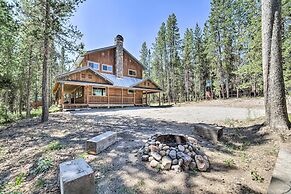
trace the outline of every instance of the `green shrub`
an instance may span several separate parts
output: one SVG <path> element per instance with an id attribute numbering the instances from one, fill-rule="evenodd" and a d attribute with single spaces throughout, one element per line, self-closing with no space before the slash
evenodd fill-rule
<path id="1" fill-rule="evenodd" d="M 36 166 L 37 167 L 33 170 L 33 174 L 36 175 L 38 174 L 47 172 L 52 166 L 53 164 L 52 165 L 52 160 L 51 160 L 47 158 L 41 158 L 37 161 Z"/>
<path id="2" fill-rule="evenodd" d="M 63 148 L 63 145 L 58 141 L 53 141 L 49 143 L 46 149 L 47 150 L 51 150 L 51 151 L 55 150 L 59 150 Z"/>
<path id="3" fill-rule="evenodd" d="M 25 173 L 20 173 L 20 174 L 16 176 L 15 181 L 15 185 L 17 186 L 21 185 L 24 181 L 26 176 Z"/>
<path id="4" fill-rule="evenodd" d="M 45 184 L 45 180 L 44 180 L 41 178 L 39 178 L 36 182 L 36 186 L 35 184 L 36 188 L 43 188 Z"/>
<path id="5" fill-rule="evenodd" d="M 251 171 L 252 180 L 262 183 L 264 180 L 264 179 L 261 175 L 260 176 L 256 170 L 252 170 L 254 171 Z"/>
<path id="6" fill-rule="evenodd" d="M 223 161 L 228 167 L 235 166 L 235 163 L 233 159 L 228 159 Z"/>

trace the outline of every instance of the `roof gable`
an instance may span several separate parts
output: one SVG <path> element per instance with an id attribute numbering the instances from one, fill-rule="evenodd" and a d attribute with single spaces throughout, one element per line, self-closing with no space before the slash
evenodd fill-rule
<path id="1" fill-rule="evenodd" d="M 76 63 L 81 61 L 80 58 L 82 58 L 83 59 L 85 55 L 90 54 L 96 52 L 105 51 L 111 49 L 116 49 L 116 45 L 112 45 L 114 46 L 111 46 L 100 48 L 87 51 L 86 52 L 86 53 L 81 56 L 78 57 L 76 61 Z M 144 65 L 135 57 L 127 50 L 124 47 L 123 50 L 125 52 L 136 62 L 144 69 L 146 69 Z M 76 65 L 78 65 L 77 63 Z"/>
<path id="2" fill-rule="evenodd" d="M 113 84 L 111 80 L 109 80 L 104 76 L 100 73 L 94 70 L 90 67 L 89 66 L 85 66 L 85 67 L 78 68 L 74 70 L 67 73 L 62 74 L 56 77 L 57 80 L 71 80 L 86 81 L 98 83 L 109 84 Z M 83 78 L 82 75 L 85 75 Z"/>
<path id="3" fill-rule="evenodd" d="M 141 88 L 154 89 L 162 90 L 158 84 L 157 84 L 149 78 L 144 78 L 146 79 L 143 79 L 139 82 L 135 83 L 137 84 L 132 85 L 132 87 L 137 87 Z"/>

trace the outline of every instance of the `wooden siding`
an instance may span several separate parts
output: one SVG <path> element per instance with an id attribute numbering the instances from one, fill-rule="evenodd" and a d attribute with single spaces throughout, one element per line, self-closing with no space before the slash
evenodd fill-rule
<path id="1" fill-rule="evenodd" d="M 131 77 L 142 78 L 142 72 L 143 70 L 140 64 L 137 63 L 136 60 L 135 60 L 129 55 L 125 52 L 124 51 L 123 64 L 124 62 L 123 67 L 123 75 L 126 76 Z M 135 70 L 137 72 L 136 76 L 131 76 L 128 74 L 128 70 L 130 69 Z"/>
<path id="2" fill-rule="evenodd" d="M 91 71 L 90 70 L 86 70 L 84 71 L 78 72 L 70 75 L 66 77 L 65 76 L 65 80 L 76 80 L 81 81 L 92 82 L 104 84 L 108 84 L 109 82 L 103 78 L 97 75 Z"/>
<path id="3" fill-rule="evenodd" d="M 124 88 L 122 93 L 122 89 L 116 88 L 109 88 L 109 98 L 108 97 L 108 88 L 106 87 L 100 87 L 88 86 L 88 90 L 86 91 L 85 89 L 85 93 L 84 95 L 86 99 L 88 95 L 89 102 L 87 103 L 90 104 L 134 104 L 142 104 L 142 91 L 134 91 L 136 92 L 134 96 L 134 94 L 128 94 L 128 90 Z M 106 90 L 106 96 L 93 96 L 92 93 L 93 87 L 96 88 L 105 88 Z M 135 95 L 135 99 L 134 101 L 134 97 Z M 108 100 L 108 98 L 109 99 L 109 103 Z M 123 93 L 123 98 L 122 96 Z"/>
<path id="4" fill-rule="evenodd" d="M 137 87 L 146 88 L 154 89 L 158 89 L 158 86 L 157 86 L 153 83 L 152 82 L 147 80 L 148 81 L 145 81 L 137 85 Z"/>
<path id="5" fill-rule="evenodd" d="M 87 62 L 90 61 L 92 61 L 100 64 L 98 72 L 114 74 L 115 75 L 116 74 L 115 59 L 115 48 L 110 49 L 101 51 L 98 51 L 91 53 L 85 55 L 84 58 L 81 63 L 81 66 L 87 66 Z M 126 52 L 124 50 L 123 59 L 123 76 L 129 76 L 128 74 L 128 71 L 129 69 L 136 70 L 137 74 L 136 76 L 130 76 L 130 77 L 142 78 L 142 72 L 143 70 L 140 64 Z M 102 71 L 102 64 L 112 65 L 113 67 L 113 72 L 111 73 L 106 71 Z"/>

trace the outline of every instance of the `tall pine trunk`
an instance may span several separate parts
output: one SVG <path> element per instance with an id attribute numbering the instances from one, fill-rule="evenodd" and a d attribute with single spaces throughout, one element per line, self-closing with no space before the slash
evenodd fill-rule
<path id="1" fill-rule="evenodd" d="M 31 83 L 31 75 L 32 59 L 32 45 L 30 46 L 29 57 L 28 72 L 27 86 L 26 101 L 26 117 L 29 118 L 30 118 L 30 114 L 31 108 L 30 103 L 30 99 Z"/>
<path id="2" fill-rule="evenodd" d="M 44 46 L 43 63 L 43 68 L 42 87 L 42 122 L 44 122 L 48 121 L 49 112 L 48 109 L 48 65 L 49 47 L 49 15 L 50 9 L 48 0 L 46 0 L 45 3 L 45 18 L 44 37 L 44 43 L 43 41 Z"/>
<path id="3" fill-rule="evenodd" d="M 264 88 L 265 105 L 266 123 L 269 126 L 274 129 L 288 129 L 290 125 L 288 118 L 286 103 L 285 93 L 285 89 L 283 77 L 282 63 L 281 40 L 281 0 L 263 0 L 262 3 L 262 48 L 263 66 Z"/>

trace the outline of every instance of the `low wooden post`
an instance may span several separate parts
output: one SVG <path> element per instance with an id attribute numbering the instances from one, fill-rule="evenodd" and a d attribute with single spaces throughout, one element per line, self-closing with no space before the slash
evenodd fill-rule
<path id="1" fill-rule="evenodd" d="M 161 106 L 161 100 L 160 91 L 159 94 L 159 106 Z"/>
<path id="2" fill-rule="evenodd" d="M 121 90 L 121 94 L 122 106 L 123 108 L 123 87 Z"/>
<path id="3" fill-rule="evenodd" d="M 64 107 L 64 83 L 61 83 L 61 111 L 63 111 Z"/>
<path id="4" fill-rule="evenodd" d="M 133 90 L 134 92 L 134 107 L 135 105 L 135 92 L 137 91 Z"/>
<path id="5" fill-rule="evenodd" d="M 85 92 L 86 92 L 87 104 L 88 108 L 89 106 L 90 100 L 89 95 L 90 91 L 89 90 L 90 86 L 86 86 L 84 93 Z"/>
<path id="6" fill-rule="evenodd" d="M 147 90 L 146 93 L 146 107 L 148 104 L 148 99 Z"/>
<path id="7" fill-rule="evenodd" d="M 107 96 L 108 104 L 108 108 L 110 108 L 110 104 L 109 106 L 110 100 L 109 87 L 107 87 Z"/>

